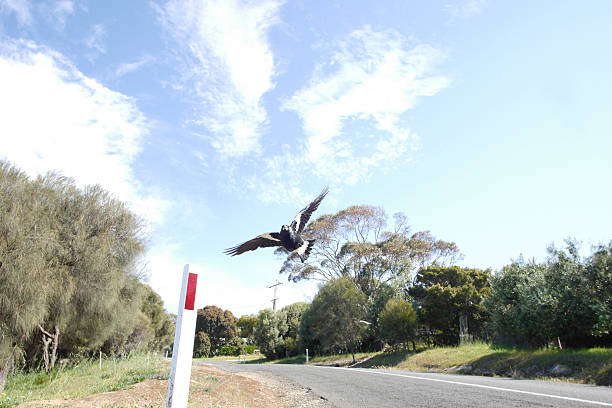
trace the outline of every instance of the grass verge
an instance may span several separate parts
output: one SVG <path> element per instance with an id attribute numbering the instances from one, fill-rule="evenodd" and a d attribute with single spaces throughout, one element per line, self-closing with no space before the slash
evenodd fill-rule
<path id="1" fill-rule="evenodd" d="M 476 374 L 542 378 L 546 378 L 551 376 L 550 370 L 557 364 L 563 364 L 571 369 L 571 373 L 568 378 L 579 382 L 603 385 L 612 385 L 612 348 L 598 348 L 571 350 L 527 350 L 491 347 L 487 344 L 473 344 L 456 347 L 448 347 L 426 350 L 419 353 L 410 353 L 403 351 L 392 353 L 383 353 L 370 359 L 362 364 L 363 367 L 390 367 L 418 371 L 443 371 L 460 366 L 470 366 L 472 372 Z"/>
<path id="2" fill-rule="evenodd" d="M 565 378 L 575 382 L 612 386 L 612 348 L 597 348 L 573 350 L 527 350 L 508 348 L 498 348 L 482 342 L 454 347 L 442 347 L 424 350 L 416 353 L 405 350 L 387 352 L 355 354 L 358 362 L 354 367 L 371 368 L 391 368 L 425 372 L 469 372 L 476 375 L 494 375 L 510 377 L 539 378 L 551 378 L 550 371 L 555 364 L 563 364 L 571 369 L 571 374 Z M 351 355 L 319 356 L 310 359 L 310 364 L 335 365 L 348 365 L 352 363 Z M 305 364 L 305 356 L 299 356 L 274 361 L 264 360 L 255 360 L 251 363 Z M 461 367 L 469 366 L 469 370 L 457 370 Z"/>
<path id="3" fill-rule="evenodd" d="M 133 356 L 125 360 L 103 359 L 101 369 L 97 360 L 86 360 L 71 368 L 65 369 L 58 368 L 49 373 L 42 372 L 18 373 L 8 378 L 5 386 L 4 395 L 0 397 L 0 407 L 6 407 L 28 401 L 76 398 L 95 393 L 125 389 L 136 383 L 152 378 L 168 379 L 168 366 L 164 363 L 163 358 L 145 354 Z"/>
<path id="4" fill-rule="evenodd" d="M 332 365 L 347 366 L 352 364 L 352 356 L 349 354 L 339 354 L 335 355 L 313 356 L 309 356 L 309 364 L 316 365 Z M 252 360 L 245 362 L 248 364 L 306 364 L 305 355 L 300 355 L 298 356 L 284 358 L 276 360 L 270 360 L 263 356 L 257 359 Z M 355 353 L 355 357 L 357 361 L 361 361 L 383 353 L 377 352 L 369 352 L 367 353 Z"/>
<path id="5" fill-rule="evenodd" d="M 231 361 L 238 360 L 238 356 L 216 356 L 212 357 L 201 357 L 195 358 L 192 360 L 205 361 Z M 240 356 L 241 361 L 261 360 L 264 357 L 260 354 L 250 354 L 244 355 L 244 354 Z"/>

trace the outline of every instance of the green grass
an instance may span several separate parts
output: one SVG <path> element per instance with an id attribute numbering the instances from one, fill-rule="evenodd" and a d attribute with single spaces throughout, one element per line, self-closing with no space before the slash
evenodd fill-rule
<path id="1" fill-rule="evenodd" d="M 546 378 L 550 369 L 557 363 L 570 367 L 572 371 L 571 381 L 603 385 L 612 385 L 612 348 L 598 348 L 574 350 L 528 350 L 509 348 L 497 348 L 485 343 L 476 343 L 454 347 L 443 347 L 428 349 L 414 353 L 406 350 L 372 353 L 356 353 L 357 360 L 362 360 L 355 367 L 370 368 L 390 368 L 417 371 L 428 371 L 443 372 L 453 367 L 469 365 L 476 370 L 485 370 L 501 376 L 518 376 Z M 345 355 L 319 356 L 310 359 L 310 364 L 334 364 L 347 365 L 352 363 L 352 356 Z M 249 363 L 305 364 L 305 355 L 272 361 L 265 359 L 254 360 Z"/>
<path id="2" fill-rule="evenodd" d="M 100 370 L 98 360 L 92 360 L 84 361 L 69 369 L 57 369 L 48 374 L 44 372 L 20 373 L 8 377 L 3 395 L 0 394 L 0 407 L 6 407 L 28 401 L 48 399 L 63 399 L 83 397 L 90 394 L 125 389 L 134 384 L 150 378 L 168 379 L 168 369 L 162 358 L 144 354 L 146 355 L 137 355 L 125 360 L 103 359 Z"/>
<path id="3" fill-rule="evenodd" d="M 331 364 L 336 364 L 347 365 L 352 363 L 352 354 L 339 354 L 337 355 L 311 356 L 309 358 L 309 364 L 318 364 L 322 365 Z M 271 360 L 260 356 L 260 358 L 248 361 L 247 364 L 305 364 L 306 362 L 305 355 L 300 355 L 298 356 L 284 358 L 276 360 Z M 376 355 L 381 353 L 355 353 L 355 357 L 357 360 L 371 356 Z"/>
<path id="4" fill-rule="evenodd" d="M 599 348 L 572 350 L 527 350 L 508 348 L 498 348 L 482 343 L 453 347 L 444 347 L 431 349 L 416 353 L 401 351 L 379 354 L 359 366 L 364 367 L 386 367 L 418 371 L 443 371 L 450 368 L 465 365 L 471 365 L 473 369 L 489 370 L 498 375 L 510 376 L 515 375 L 546 377 L 548 371 L 557 363 L 566 365 L 571 368 L 573 378 L 580 382 L 604 385 L 612 385 L 612 348 Z"/>

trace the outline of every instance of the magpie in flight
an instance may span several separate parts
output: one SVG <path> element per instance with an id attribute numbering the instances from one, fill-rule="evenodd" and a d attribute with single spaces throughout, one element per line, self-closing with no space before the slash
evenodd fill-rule
<path id="1" fill-rule="evenodd" d="M 225 250 L 224 253 L 228 255 L 234 256 L 263 247 L 268 247 L 281 246 L 291 252 L 296 252 L 303 263 L 306 260 L 310 253 L 315 241 L 314 239 L 305 240 L 300 236 L 312 214 L 318 207 L 328 192 L 328 186 L 314 200 L 299 212 L 293 220 L 290 225 L 282 225 L 280 232 L 265 233 L 241 244 Z"/>

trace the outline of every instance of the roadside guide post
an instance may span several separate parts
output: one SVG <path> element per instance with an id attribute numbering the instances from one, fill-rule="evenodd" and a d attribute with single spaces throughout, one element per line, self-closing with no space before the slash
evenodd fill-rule
<path id="1" fill-rule="evenodd" d="M 192 361 L 192 358 L 197 311 L 194 307 L 198 277 L 197 273 L 190 273 L 188 263 L 184 268 L 180 295 L 172 357 L 171 369 L 168 384 L 168 390 L 166 404 L 166 408 L 187 408 Z"/>

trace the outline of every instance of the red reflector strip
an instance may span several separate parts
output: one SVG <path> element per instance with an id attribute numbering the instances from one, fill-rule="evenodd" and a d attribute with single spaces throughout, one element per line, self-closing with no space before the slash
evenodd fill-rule
<path id="1" fill-rule="evenodd" d="M 194 310 L 195 297 L 196 293 L 197 280 L 198 274 L 189 273 L 188 277 L 188 281 L 184 308 L 188 310 Z"/>

